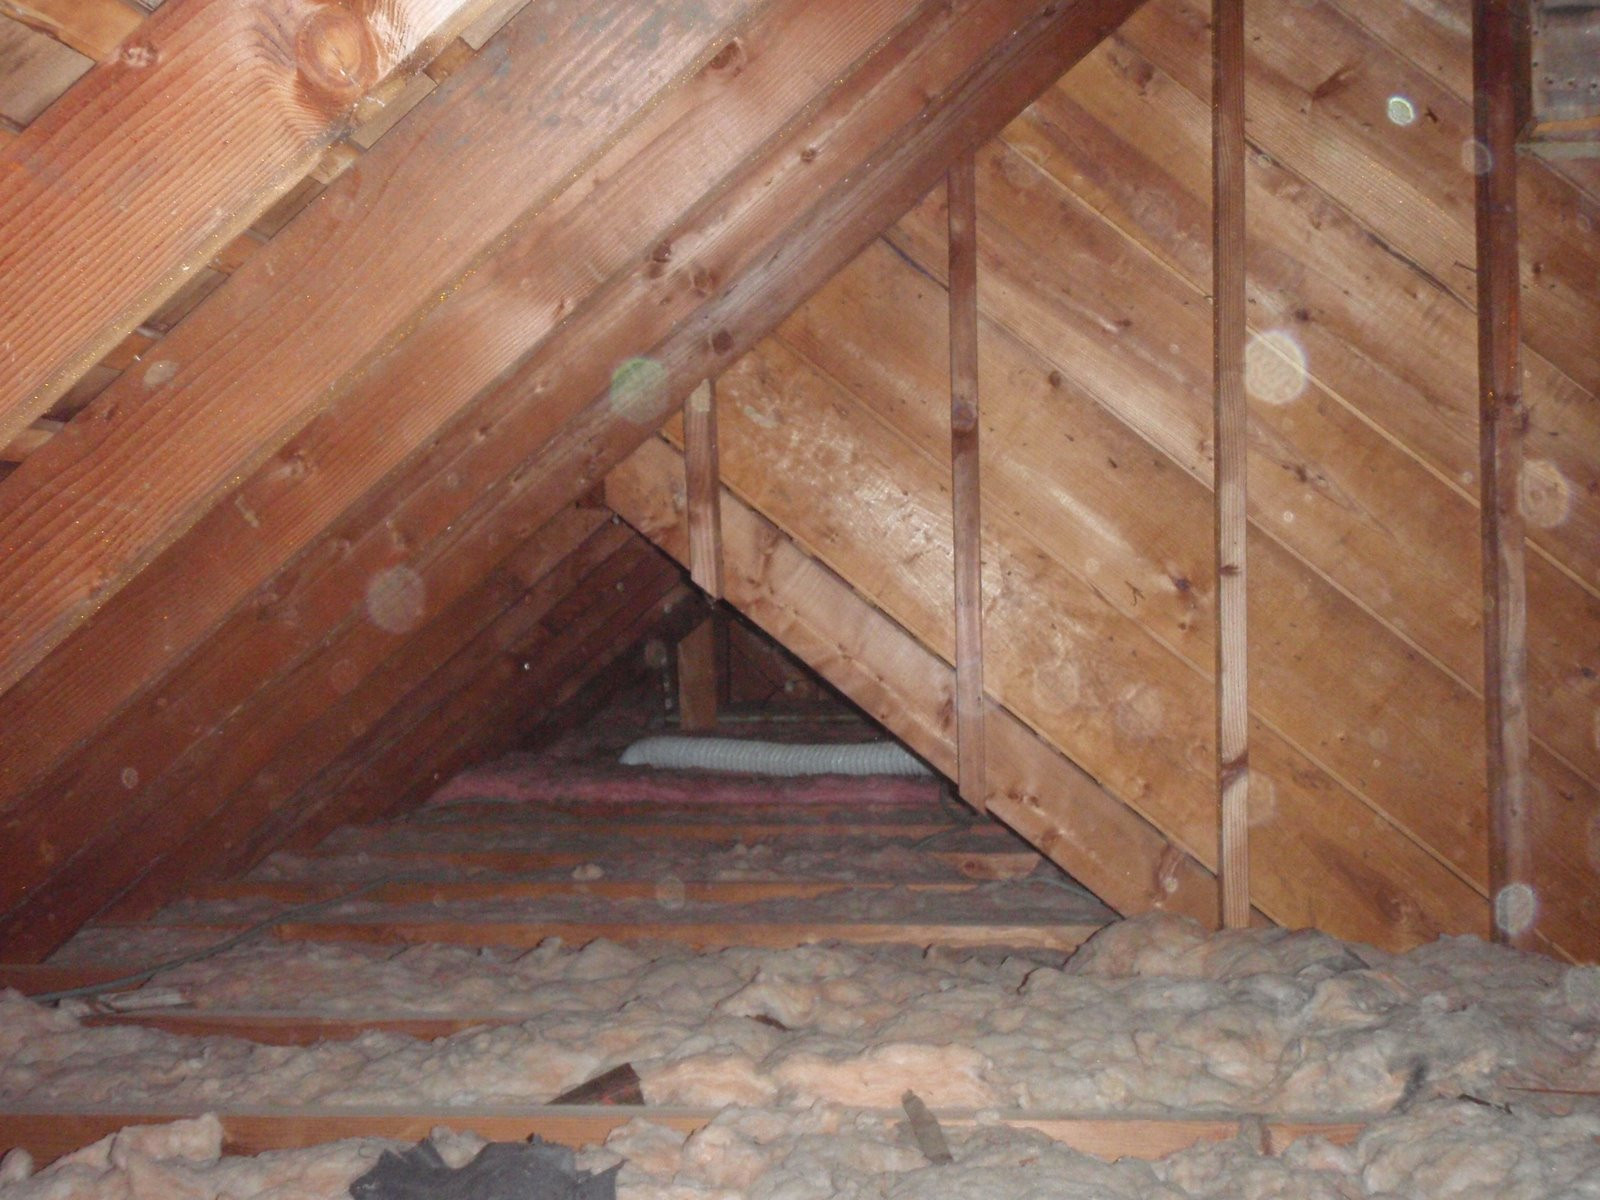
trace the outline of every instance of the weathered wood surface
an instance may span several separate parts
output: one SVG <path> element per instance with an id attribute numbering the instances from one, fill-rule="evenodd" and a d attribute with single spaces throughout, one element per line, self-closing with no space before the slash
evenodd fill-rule
<path id="1" fill-rule="evenodd" d="M 300 179 L 342 127 L 355 102 L 395 70 L 412 64 L 467 16 L 473 0 L 419 0 L 387 13 L 381 24 L 352 8 L 319 6 L 299 0 L 191 0 L 167 5 L 139 26 L 137 10 L 109 2 L 68 5 L 48 0 L 6 7 L 102 62 L 7 147 L 0 165 L 0 229 L 7 231 L 0 265 L 0 322 L 7 330 L 7 353 L 0 365 L 0 444 L 10 439 L 285 189 Z M 137 28 L 137 35 L 113 55 L 111 50 Z"/>
<path id="2" fill-rule="evenodd" d="M 1084 555 L 1057 548 L 1073 526 L 1052 519 L 1036 488 L 1024 497 L 1007 496 L 997 469 L 987 545 L 1004 590 L 988 597 L 990 691 L 1201 861 L 1215 863 L 1216 833 L 1209 656 L 1190 660 L 1169 648 L 1144 625 L 1126 588 L 1109 604 Z M 948 576 L 950 530 L 941 451 L 921 449 L 780 346 L 770 342 L 721 380 L 729 398 L 722 430 L 724 479 L 947 659 L 951 652 Z M 1270 779 L 1272 791 L 1252 833 L 1269 866 L 1257 872 L 1256 903 L 1287 924 L 1328 924 L 1345 935 L 1396 944 L 1465 926 L 1465 912 L 1478 910 L 1468 886 L 1259 716 L 1251 730 L 1259 779 Z M 826 488 L 811 486 L 796 467 L 816 446 L 829 450 L 810 478 L 830 480 Z M 1188 520 L 1202 522 L 1194 556 L 1204 563 L 1207 505 L 1201 492 Z M 1342 846 L 1317 831 L 1360 829 L 1360 838 Z M 996 393 L 996 429 L 1015 428 Z M 1031 523 L 1015 519 L 1018 510 L 1038 514 Z M 882 504 L 862 503 L 860 497 L 885 497 Z"/>
<path id="3" fill-rule="evenodd" d="M 717 446 L 715 386 L 713 381 L 707 380 L 695 388 L 685 403 L 684 411 L 686 484 L 690 524 L 690 571 L 692 580 L 714 600 L 721 598 L 723 588 L 721 552 L 719 468 Z"/>
<path id="4" fill-rule="evenodd" d="M 842 580 L 725 490 L 723 504 L 728 600 L 947 776 L 954 776 L 953 671 Z M 1124 912 L 1163 908 L 1215 923 L 1217 894 L 1213 877 L 1003 709 L 991 706 L 986 712 L 986 740 L 993 748 L 987 811 L 1012 827 L 1112 906 Z M 681 560 L 688 554 L 683 508 L 672 492 L 681 459 L 666 446 L 651 441 L 608 478 L 607 501 L 631 523 Z"/>
<path id="5" fill-rule="evenodd" d="M 947 19 L 927 13 L 869 60 L 872 66 L 745 170 L 742 185 L 677 233 L 680 263 L 636 262 L 615 241 L 615 229 L 649 228 L 676 205 L 692 204 L 705 180 L 666 168 L 703 140 L 693 116 L 730 85 L 717 63 L 689 86 L 681 104 L 669 98 L 635 134 L 614 146 L 595 183 L 568 190 L 545 224 L 531 221 L 517 251 L 505 254 L 505 274 L 570 306 L 569 274 L 590 288 L 594 269 L 620 271 L 604 293 L 612 315 L 575 324 L 468 416 L 416 466 L 415 490 L 368 497 L 382 514 L 401 505 L 446 525 L 468 500 L 459 482 L 496 479 L 522 465 L 511 486 L 592 460 L 594 431 L 604 432 L 601 458 L 636 445 L 612 417 L 610 364 L 623 361 L 706 302 L 705 289 L 756 263 L 775 290 L 765 310 L 753 310 L 748 295 L 712 306 L 670 343 L 681 357 L 727 358 L 757 333 L 823 279 L 873 230 L 915 199 L 952 141 L 972 140 L 1004 119 L 1051 70 L 1085 49 L 1092 33 L 1077 8 L 1037 20 L 1006 46 L 1013 59 L 985 65 L 981 54 L 1016 17 L 986 6 Z M 513 362 L 526 342 L 510 336 L 497 355 L 461 356 L 459 346 L 484 347 L 483 329 L 509 319 L 524 339 L 539 337 L 555 318 L 522 306 L 506 309 L 497 271 L 475 275 L 376 374 L 247 482 L 231 509 L 224 505 L 105 614 L 0 702 L 6 723 L 27 733 L 0 750 L 0 770 L 20 788 L 195 643 L 224 613 L 423 439 L 444 413 Z M 804 100 L 807 75 L 784 75 L 779 49 L 796 46 L 821 74 L 847 66 L 820 16 L 793 8 L 748 31 L 747 48 L 773 47 L 739 66 L 739 85 L 780 113 Z M 601 397 L 559 450 L 525 464 L 526 454 L 596 393 Z M 918 114 L 929 89 L 940 96 L 940 115 L 904 135 L 891 132 Z M 704 152 L 724 154 L 731 170 L 750 144 L 721 136 Z M 130 648 L 110 673 L 97 649 L 108 637 Z M 888 144 L 898 147 L 870 172 L 851 174 L 850 166 Z M 573 253 L 556 261 L 542 250 L 559 230 Z M 791 250 L 774 259 L 767 236 L 786 236 Z M 815 189 L 848 183 L 810 211 Z M 654 405 L 653 387 L 625 390 Z M 1109 18 L 1093 5 L 1083 11 L 1103 25 Z M 530 391 L 545 395 L 539 406 L 524 403 Z M 643 311 L 655 322 L 648 332 L 638 324 Z M 363 178 L 380 174 L 368 160 Z M 710 239 L 694 245 L 696 227 Z"/>
<path id="6" fill-rule="evenodd" d="M 961 796 L 981 811 L 987 795 L 983 705 L 984 701 L 983 612 L 978 298 L 977 205 L 975 160 L 969 153 L 947 175 L 948 244 L 950 397 L 955 645 L 958 786 Z"/>
<path id="7" fill-rule="evenodd" d="M 1300 225 L 1325 216 L 1357 225 L 1365 245 L 1359 252 L 1319 266 L 1334 280 L 1361 279 L 1372 263 L 1387 256 L 1386 276 L 1398 269 L 1407 283 L 1392 290 L 1374 280 L 1326 303 L 1333 314 L 1348 306 L 1373 357 L 1365 387 L 1339 388 L 1346 400 L 1440 474 L 1468 493 L 1478 471 L 1472 355 L 1459 353 L 1472 339 L 1474 211 L 1469 150 L 1473 139 L 1471 89 L 1445 89 L 1404 57 L 1362 27 L 1386 28 L 1405 17 L 1381 10 L 1413 7 L 1351 0 L 1298 13 L 1265 9 L 1250 46 L 1251 139 L 1305 192 Z M 1600 357 L 1593 353 L 1591 332 L 1600 318 L 1600 296 L 1591 282 L 1599 251 L 1587 230 L 1597 215 L 1596 202 L 1532 159 L 1522 174 L 1526 366 L 1533 436 L 1552 471 L 1545 485 L 1558 495 L 1540 506 L 1549 521 L 1529 535 L 1592 591 L 1600 584 L 1600 501 L 1591 489 L 1600 427 L 1595 397 L 1600 384 Z M 1193 95 L 1205 95 L 1187 40 L 1205 25 L 1200 5 L 1160 0 L 1123 30 L 1128 46 Z M 1295 328 L 1323 379 L 1316 341 L 1323 310 L 1320 296 L 1308 306 L 1314 319 Z M 1383 117 L 1390 95 L 1408 99 L 1418 118 L 1403 128 Z M 1464 76 L 1470 67 L 1464 19 L 1455 31 L 1454 67 Z M 1310 100 L 1334 70 L 1329 64 L 1365 63 Z"/>
<path id="8" fill-rule="evenodd" d="M 684 731 L 701 732 L 716 729 L 718 708 L 717 693 L 716 633 L 714 624 L 709 618 L 679 642 L 676 648 L 678 723 Z M 695 504 L 690 500 L 691 561 L 694 557 Z"/>
<path id="9" fill-rule="evenodd" d="M 389 671 L 400 683 L 380 677 L 377 698 L 355 693 L 369 711 L 320 719 L 307 736 L 287 745 L 209 821 L 188 831 L 186 840 L 162 863 L 148 864 L 127 905 L 142 914 L 152 911 L 197 878 L 223 877 L 249 869 L 300 826 L 314 820 L 324 827 L 371 815 L 349 796 L 351 776 L 375 775 L 384 780 L 376 795 L 392 803 L 397 778 L 383 756 L 407 738 L 426 748 L 444 735 L 464 707 L 474 725 L 493 727 L 493 720 L 505 711 L 548 712 L 559 705 L 571 689 L 609 659 L 595 653 L 591 664 L 571 658 L 567 648 L 575 639 L 581 646 L 597 626 L 624 635 L 628 623 L 619 615 L 651 611 L 677 583 L 676 575 L 638 542 L 625 544 L 602 557 L 603 544 L 591 538 L 522 592 L 505 612 L 443 660 L 425 643 L 401 656 Z M 439 618 L 440 625 L 457 625 L 448 611 Z M 619 637 L 616 653 L 634 639 Z"/>
<path id="10" fill-rule="evenodd" d="M 1219 833 L 1218 867 L 1223 927 L 1243 928 L 1250 920 L 1250 804 L 1247 576 L 1248 411 L 1244 386 L 1247 296 L 1245 181 L 1245 13 L 1243 0 L 1213 0 L 1211 105 L 1212 113 L 1212 226 L 1213 502 L 1216 633 L 1216 769 Z"/>
<path id="11" fill-rule="evenodd" d="M 435 1108 L 422 1112 L 348 1108 L 231 1110 L 219 1114 L 229 1153 L 246 1154 L 316 1145 L 338 1138 L 381 1137 L 414 1145 L 438 1127 L 472 1131 L 490 1141 L 524 1141 L 533 1136 L 576 1147 L 601 1143 L 613 1130 L 638 1118 L 687 1135 L 710 1123 L 716 1110 L 603 1105 L 590 1107 L 541 1107 L 512 1111 L 478 1108 Z M 1351 1144 L 1365 1128 L 1359 1121 L 1297 1121 L 1216 1117 L 1189 1119 L 1098 1117 L 1001 1111 L 996 1117 L 1005 1123 L 1038 1131 L 1079 1151 L 1112 1160 L 1124 1157 L 1157 1159 L 1203 1142 L 1225 1142 L 1240 1137 L 1247 1128 L 1263 1132 L 1275 1154 L 1303 1136 L 1320 1136 L 1336 1144 Z M 0 1145 L 26 1147 L 40 1166 L 128 1125 L 157 1124 L 199 1115 L 198 1111 L 176 1108 L 31 1111 L 12 1106 L 0 1112 Z M 979 1119 L 971 1112 L 935 1110 L 935 1117 L 946 1127 L 968 1126 Z"/>
<path id="12" fill-rule="evenodd" d="M 930 9 L 900 30 L 803 123 L 743 167 L 740 182 L 695 218 L 713 236 L 672 270 L 613 251 L 621 266 L 594 321 L 568 323 L 416 465 L 422 489 L 408 504 L 444 526 L 451 521 L 449 496 L 472 467 L 507 484 L 488 504 L 560 488 L 566 498 L 634 444 L 693 378 L 703 378 L 801 299 L 934 181 L 955 147 L 967 147 L 998 127 L 1069 60 L 1085 51 L 1130 4 L 1096 3 L 1038 13 L 1014 30 L 1033 5 Z M 192 542 L 171 568 L 183 586 L 143 590 L 136 619 L 160 630 L 157 640 L 130 638 L 153 672 L 168 664 L 184 638 L 197 636 L 268 569 L 436 427 L 448 406 L 459 402 L 523 345 L 513 340 L 499 359 L 436 355 L 436 337 L 462 342 L 456 322 L 501 306 L 495 273 L 481 273 L 450 298 L 358 391 L 360 412 L 330 414 L 244 488 L 233 508 L 213 512 L 215 537 L 203 555 Z M 72 705 L 58 707 L 63 679 L 18 688 L 33 714 L 15 752 L 35 763 L 50 761 L 72 735 L 31 708 L 46 695 L 79 736 L 93 725 Z M 81 700 L 97 692 L 114 704 L 151 681 L 138 665 L 110 681 L 91 644 L 75 640 L 66 674 Z M 619 392 L 608 366 L 661 336 L 651 357 L 663 366 L 662 384 L 628 373 Z M 524 228 L 527 262 L 510 253 L 506 265 L 525 281 L 530 266 L 552 268 L 544 228 L 534 221 Z M 690 135 L 688 113 L 672 110 L 644 145 L 660 155 Z M 575 215 L 604 212 L 606 229 L 615 229 L 618 213 L 581 187 L 564 201 Z M 359 533 L 378 540 L 389 536 L 381 519 L 399 498 L 376 494 L 363 503 L 378 509 Z M 624 171 L 597 184 L 633 197 L 669 193 L 664 187 L 640 188 Z M 197 562 L 214 571 L 216 593 L 185 578 Z M 563 403 L 526 404 L 525 397 L 557 385 Z M 693 203 L 704 181 L 698 177 L 667 197 Z M 454 74 L 413 116 L 413 121 L 470 72 Z M 514 307 L 511 318 L 542 329 L 545 318 Z M 744 291 L 712 293 L 713 285 L 742 275 Z M 637 402 L 634 421 L 617 421 L 618 402 Z M 561 436 L 529 460 L 527 452 L 559 428 Z M 632 144 L 620 162 L 652 161 Z M 407 122 L 379 144 L 378 155 L 409 127 Z M 460 369 L 441 380 L 433 359 Z M 481 345 L 482 328 L 475 323 L 467 344 Z M 271 253 L 271 247 L 246 263 L 246 274 Z M 808 27 L 829 46 L 827 25 Z M 576 420 L 560 421 L 598 395 Z M 234 294 L 237 278 L 209 303 Z M 348 434 L 347 453 L 330 444 Z M 759 58 L 740 68 L 751 77 Z"/>
<path id="13" fill-rule="evenodd" d="M 167 692 L 138 708 L 0 816 L 0 829 L 22 859 L 0 893 L 7 906 L 59 867 L 50 848 L 62 846 L 114 854 L 124 829 L 137 827 L 147 814 L 158 813 L 174 837 L 185 814 L 215 811 L 284 746 L 293 746 L 298 763 L 313 761 L 307 731 L 320 725 L 335 742 L 356 735 L 407 677 L 506 609 L 593 534 L 593 548 L 565 564 L 557 588 L 566 589 L 624 541 L 593 511 L 567 511 L 525 541 L 511 561 L 490 572 L 484 562 L 468 560 L 468 571 L 418 573 L 403 561 L 374 576 L 375 585 L 356 612 L 346 614 L 346 595 L 319 596 L 314 590 L 299 589 L 233 627 L 243 636 L 172 681 Z M 321 605 L 344 617 L 343 636 L 298 653 L 302 620 L 315 620 Z M 389 681 L 362 687 L 396 652 L 399 634 L 424 629 L 395 660 Z M 103 797 L 122 792 L 128 802 L 107 820 Z M 252 674 L 259 687 L 254 695 L 233 690 Z"/>
<path id="14" fill-rule="evenodd" d="M 552 609 L 619 550 L 610 526 L 585 540 L 585 528 L 568 525 L 531 547 L 520 573 L 497 574 L 434 617 L 400 654 L 368 678 L 345 678 L 323 666 L 312 677 L 284 681 L 291 691 L 311 692 L 300 705 L 286 704 L 230 742 L 230 753 L 198 775 L 182 771 L 139 794 L 109 823 L 90 795 L 64 815 L 46 804 L 36 815 L 40 837 L 61 836 L 78 822 L 101 822 L 75 831 L 78 853 L 46 876 L 22 875 L 8 882 L 9 913 L 0 921 L 0 942 L 10 957 L 42 956 L 119 891 L 139 881 L 139 887 L 123 904 L 151 908 L 217 862 L 226 863 L 241 844 L 271 846 L 272 833 L 302 814 L 303 806 L 285 804 L 353 742 L 359 746 L 393 709 L 418 692 L 437 700 L 484 672 L 485 666 L 542 626 Z M 319 802 L 337 807 L 341 791 L 332 788 Z M 615 570 L 603 580 L 608 587 L 618 579 Z"/>
<path id="15" fill-rule="evenodd" d="M 616 0 L 599 9 L 535 4 L 512 21 L 493 48 L 453 76 L 297 220 L 231 277 L 229 284 L 163 340 L 159 359 L 113 384 L 96 402 L 97 420 L 80 421 L 0 485 L 0 542 L 11 550 L 0 563 L 0 591 L 16 600 L 0 613 L 0 688 L 7 687 L 228 490 L 326 405 L 332 392 L 439 301 L 524 211 L 544 209 L 633 125 L 659 93 L 714 54 L 748 4 L 738 0 L 678 6 L 668 14 Z M 371 439 L 397 438 L 402 428 L 373 424 Z M 233 5 L 211 3 L 200 11 L 236 11 Z M 67 271 L 74 297 L 85 281 Z M 536 63 L 540 69 L 508 69 L 511 63 Z M 558 124 L 564 137 L 539 134 Z"/>
<path id="16" fill-rule="evenodd" d="M 1528 813 L 1531 778 L 1527 702 L 1527 600 L 1524 520 L 1521 502 L 1528 412 L 1523 397 L 1517 184 L 1519 9 L 1507 0 L 1473 0 L 1474 142 L 1488 157 L 1476 171 L 1476 233 L 1481 536 L 1484 586 L 1484 681 L 1488 805 L 1488 875 L 1493 933 L 1497 940 L 1530 949 L 1537 912 Z"/>

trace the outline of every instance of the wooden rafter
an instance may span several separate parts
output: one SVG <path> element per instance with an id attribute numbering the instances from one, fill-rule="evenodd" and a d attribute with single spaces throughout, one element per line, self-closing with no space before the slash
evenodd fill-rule
<path id="1" fill-rule="evenodd" d="M 341 132 L 356 101 L 396 70 L 410 66 L 469 16 L 472 0 L 421 0 L 396 10 L 379 35 L 353 7 L 305 6 L 286 0 L 187 0 L 166 5 L 138 28 L 138 11 L 106 0 L 80 5 L 35 1 L 5 7 L 104 61 L 0 152 L 0 228 L 9 231 L 0 261 L 0 323 L 6 328 L 7 352 L 0 364 L 0 445 L 10 441 L 86 370 L 314 164 L 325 145 Z"/>
<path id="2" fill-rule="evenodd" d="M 1516 134 L 1516 75 L 1519 4 L 1514 0 L 1475 0 L 1473 7 L 1473 50 L 1478 302 L 1479 425 L 1484 612 L 1485 711 L 1489 816 L 1489 880 L 1495 938 L 1528 947 L 1538 918 L 1528 834 L 1530 754 L 1527 708 L 1527 604 L 1524 521 L 1522 512 L 1523 446 L 1528 420 L 1522 385 Z"/>
<path id="3" fill-rule="evenodd" d="M 979 812 L 986 809 L 987 777 L 985 761 L 984 672 L 982 625 L 982 532 L 981 528 L 979 416 L 976 169 L 973 154 L 966 154 L 947 174 L 951 460 L 952 476 L 956 700 L 959 792 Z"/>
<path id="4" fill-rule="evenodd" d="M 716 423 L 715 382 L 707 379 L 693 390 L 686 402 L 684 412 L 687 498 L 690 524 L 690 572 L 692 580 L 714 600 L 721 599 L 723 587 L 719 501 L 720 494 Z"/>
<path id="5" fill-rule="evenodd" d="M 1213 43 L 1213 246 L 1214 496 L 1216 594 L 1216 735 L 1220 892 L 1224 928 L 1242 928 L 1250 923 L 1249 834 L 1249 732 L 1246 545 L 1247 541 L 1248 412 L 1244 384 L 1246 337 L 1244 94 L 1245 67 L 1244 0 L 1214 0 Z"/>

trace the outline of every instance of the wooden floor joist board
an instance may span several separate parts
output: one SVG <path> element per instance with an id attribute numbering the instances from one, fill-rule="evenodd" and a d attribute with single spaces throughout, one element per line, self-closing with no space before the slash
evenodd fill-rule
<path id="1" fill-rule="evenodd" d="M 416 1142 L 438 1127 L 473 1131 L 490 1140 L 521 1141 L 535 1135 L 575 1147 L 599 1142 L 617 1128 L 636 1118 L 686 1133 L 710 1123 L 717 1110 L 626 1106 L 550 1107 L 513 1110 L 446 1108 L 404 1112 L 374 1109 L 233 1110 L 219 1113 L 228 1152 L 242 1154 L 316 1145 L 339 1138 L 380 1137 Z M 1221 1116 L 1196 1119 L 1152 1117 L 1089 1117 L 1004 1110 L 995 1115 L 1001 1124 L 1035 1130 L 1081 1152 L 1108 1159 L 1123 1157 L 1159 1158 L 1198 1143 L 1228 1141 L 1248 1132 L 1262 1137 L 1274 1153 L 1302 1137 L 1319 1135 L 1336 1144 L 1349 1144 L 1364 1128 L 1357 1120 L 1315 1120 Z M 154 1124 L 199 1115 L 196 1111 L 172 1108 L 28 1111 L 14 1107 L 0 1110 L 0 1150 L 23 1145 L 41 1165 L 130 1124 Z M 934 1114 L 943 1126 L 958 1127 L 978 1123 L 974 1113 L 940 1110 Z M 900 1120 L 898 1109 L 888 1119 Z"/>
<path id="2" fill-rule="evenodd" d="M 365 895 L 368 900 L 386 903 L 446 903 L 476 900 L 533 900 L 557 896 L 590 896 L 603 899 L 654 899 L 663 893 L 661 880 L 609 878 L 589 881 L 459 880 L 387 884 Z M 735 903 L 781 899 L 808 899 L 839 892 L 879 891 L 896 887 L 915 892 L 968 892 L 977 886 L 975 882 L 887 882 L 877 879 L 870 881 L 682 881 L 683 899 L 698 902 Z M 350 890 L 350 885 L 332 882 L 259 880 L 244 880 L 202 884 L 186 893 L 196 900 L 266 899 L 295 905 L 335 898 Z"/>
<path id="3" fill-rule="evenodd" d="M 392 864 L 394 874 L 436 869 L 469 868 L 514 874 L 582 866 L 596 860 L 596 851 L 521 852 L 517 851 L 406 851 L 396 850 L 368 857 L 382 864 Z M 1039 853 L 1028 849 L 1004 850 L 963 849 L 943 850 L 924 849 L 918 854 L 948 865 L 964 876 L 975 879 L 1010 879 L 1029 874 L 1039 866 Z M 630 871 L 628 860 L 624 858 L 615 863 L 620 872 Z M 649 870 L 634 870 L 631 875 L 649 877 Z M 370 862 L 362 877 L 373 878 Z M 330 862 L 338 857 L 329 853 Z M 313 852 L 308 858 L 320 857 Z"/>
<path id="4" fill-rule="evenodd" d="M 354 920 L 289 921 L 272 927 L 272 936 L 284 941 L 439 944 L 533 948 L 553 937 L 577 946 L 599 939 L 621 942 L 662 941 L 703 949 L 743 946 L 787 948 L 833 942 L 864 945 L 894 944 L 970 948 L 993 946 L 1070 952 L 1100 928 L 1102 923 L 1023 924 L 1017 923 L 813 920 L 809 923 L 743 920 L 735 916 L 724 921 L 524 922 L 509 920 L 375 918 Z M 215 934 L 219 940 L 243 931 L 249 924 L 202 920 L 194 922 L 163 922 L 153 927 Z M 93 927 L 109 931 L 120 927 L 109 925 Z"/>

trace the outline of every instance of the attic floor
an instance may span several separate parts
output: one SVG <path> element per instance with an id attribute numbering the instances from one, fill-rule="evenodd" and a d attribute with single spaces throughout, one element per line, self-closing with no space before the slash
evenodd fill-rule
<path id="1" fill-rule="evenodd" d="M 1072 950 L 1114 916 L 1011 835 L 949 803 L 932 780 L 753 782 L 746 777 L 674 776 L 600 764 L 615 739 L 593 732 L 541 756 L 519 756 L 458 776 L 417 812 L 270 858 L 246 877 L 203 886 L 146 921 L 86 928 L 43 969 L 7 971 L 6 982 L 38 990 L 174 956 L 274 919 L 247 943 L 160 974 L 120 1005 L 0 1000 L 0 1147 L 27 1146 L 39 1164 L 129 1124 L 156 1127 L 119 1133 L 35 1174 L 20 1153 L 0 1166 L 0 1196 L 339 1196 L 389 1142 L 436 1135 L 445 1157 L 461 1162 L 488 1138 L 543 1135 L 587 1147 L 580 1160 L 595 1169 L 622 1160 L 622 1196 L 1600 1196 L 1600 973 L 1457 939 L 1397 957 L 1316 934 L 1267 931 L 1215 936 L 1164 917 L 1113 923 L 1078 954 Z M 955 1162 L 932 1166 L 906 1130 L 899 1100 L 909 1088 L 939 1115 Z M 638 1091 L 576 1105 L 563 1094 L 628 1063 Z"/>

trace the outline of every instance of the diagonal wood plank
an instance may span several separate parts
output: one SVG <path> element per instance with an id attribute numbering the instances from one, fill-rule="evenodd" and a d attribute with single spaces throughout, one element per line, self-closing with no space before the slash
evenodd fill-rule
<path id="1" fill-rule="evenodd" d="M 399 126 L 162 342 L 159 358 L 113 383 L 86 414 L 0 484 L 0 591 L 13 601 L 0 613 L 0 690 L 5 689 L 256 465 L 326 405 L 334 388 L 378 354 L 485 252 L 524 211 L 545 205 L 646 111 L 650 102 L 717 51 L 754 0 L 711 0 L 649 6 L 606 0 L 581 7 L 540 3 L 525 9 L 475 61 L 449 78 Z M 64 270 L 75 296 L 84 280 Z"/>
<path id="2" fill-rule="evenodd" d="M 351 6 L 321 6 L 300 0 L 185 0 L 168 4 L 138 27 L 138 11 L 112 2 L 78 6 L 38 1 L 6 6 L 100 58 L 131 32 L 136 34 L 2 151 L 0 176 L 0 324 L 6 328 L 6 353 L 0 361 L 0 444 L 8 441 L 282 192 L 301 179 L 344 126 L 356 101 L 397 69 L 413 67 L 470 17 L 483 0 L 416 0 L 388 10 L 381 24 Z"/>
<path id="3" fill-rule="evenodd" d="M 732 356 L 822 280 L 935 179 L 951 151 L 993 131 L 1066 64 L 1082 53 L 1130 6 L 1125 3 L 1046 10 L 1006 41 L 1007 19 L 989 10 L 909 29 L 897 56 L 884 61 L 777 145 L 737 191 L 696 218 L 702 226 L 734 239 L 714 276 L 692 255 L 681 271 L 630 270 L 611 299 L 619 307 L 599 330 L 571 322 L 551 347 L 454 432 L 424 472 L 428 502 L 442 502 L 476 466 L 521 496 L 568 484 L 577 489 L 644 435 L 642 429 L 617 421 L 605 374 L 639 342 L 638 307 L 657 316 L 657 360 L 667 364 L 661 396 L 651 398 L 663 412 L 680 377 Z M 249 496 L 240 511 L 255 528 L 266 528 L 275 506 L 285 506 L 301 521 L 319 480 L 358 495 L 368 476 L 314 469 L 317 462 L 351 462 L 318 446 L 317 454 L 293 453 L 263 478 L 259 497 Z M 259 556 L 263 539 L 235 533 L 236 514 L 220 513 L 212 553 L 191 556 L 184 565 L 217 563 L 218 583 L 238 597 L 252 581 L 228 555 Z M 541 406 L 523 402 L 529 390 L 548 391 L 554 363 L 565 373 L 579 363 L 589 374 L 557 375 L 564 403 L 600 394 L 552 448 L 519 464 L 519 451 L 557 429 L 563 412 L 553 395 Z M 151 590 L 145 617 L 161 628 L 157 641 L 129 640 L 159 670 L 167 638 L 181 637 L 190 604 L 172 605 L 170 591 Z M 7 747 L 8 769 L 48 759 L 65 735 L 33 707 L 26 737 Z M 71 668 L 81 687 L 108 692 L 102 663 L 85 641 Z M 692 288 L 704 278 L 738 279 L 748 272 L 736 296 L 729 287 L 711 304 Z M 1004 53 L 985 58 L 975 33 L 1004 40 Z M 818 169 L 835 181 L 835 193 L 815 204 Z M 432 397 L 413 397 L 416 382 L 400 379 L 404 403 L 423 408 Z M 79 719 L 79 705 L 50 705 L 64 721 Z M 850 173 L 857 156 L 874 159 L 872 171 Z M 305 525 L 293 525 L 290 547 L 309 536 Z M 213 619 L 208 610 L 190 625 L 197 635 Z M 387 537 L 387 525 L 374 518 L 373 536 Z M 818 143 L 839 155 L 802 153 Z M 652 294 L 677 306 L 663 315 Z M 787 191 L 767 186 L 777 169 Z M 30 705 L 48 689 L 26 687 Z M 927 105 L 930 88 L 938 97 L 933 118 Z M 378 512 L 391 511 L 396 498 L 386 498 Z M 444 507 L 439 522 L 461 511 Z M 710 255 L 716 242 L 706 241 L 700 253 Z"/>
<path id="4" fill-rule="evenodd" d="M 954 776 L 953 670 L 725 488 L 722 502 L 729 600 L 945 774 Z M 998 705 L 986 710 L 986 741 L 991 748 L 988 809 L 1120 912 L 1160 908 L 1216 923 L 1217 893 L 1214 877 Z M 681 459 L 663 443 L 652 440 L 613 473 L 607 483 L 608 502 L 631 523 L 681 560 L 688 554 L 682 500 L 673 493 Z"/>

